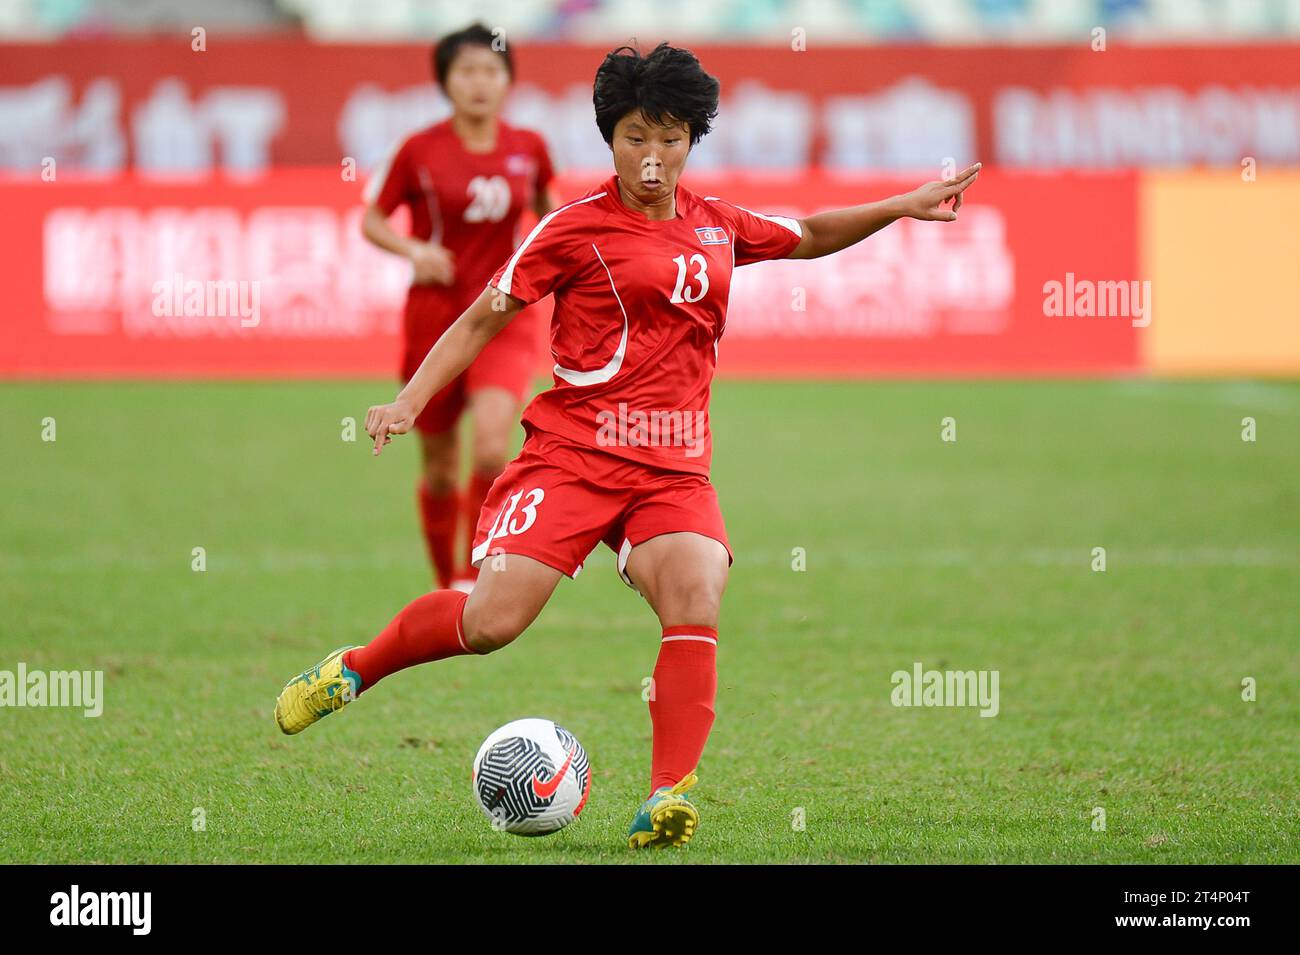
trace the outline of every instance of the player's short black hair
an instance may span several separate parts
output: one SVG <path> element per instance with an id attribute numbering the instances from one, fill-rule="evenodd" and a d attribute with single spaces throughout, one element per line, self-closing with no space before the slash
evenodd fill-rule
<path id="1" fill-rule="evenodd" d="M 463 29 L 446 35 L 434 45 L 432 57 L 434 75 L 439 87 L 445 87 L 446 78 L 452 63 L 463 46 L 470 45 L 478 45 L 486 47 L 499 55 L 503 60 L 511 80 L 514 78 L 514 67 L 512 55 L 503 37 L 499 41 L 496 35 L 480 22 L 476 22 Z"/>
<path id="2" fill-rule="evenodd" d="M 683 121 L 688 125 L 691 147 L 708 133 L 718 110 L 720 82 L 706 72 L 692 51 L 673 47 L 664 41 L 645 57 L 634 47 L 622 46 L 607 54 L 597 71 L 593 89 L 593 100 L 598 128 L 607 144 L 611 144 L 616 123 L 630 112 L 638 110 L 653 122 L 668 125 L 673 121 Z"/>

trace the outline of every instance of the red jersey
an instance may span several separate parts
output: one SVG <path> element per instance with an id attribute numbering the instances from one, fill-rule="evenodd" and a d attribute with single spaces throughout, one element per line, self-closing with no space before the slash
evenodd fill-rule
<path id="1" fill-rule="evenodd" d="M 582 198 L 558 208 L 543 218 L 488 283 L 526 304 L 555 293 L 550 339 L 554 359 L 554 387 L 534 397 L 522 416 L 526 432 L 540 430 L 660 468 L 708 475 L 711 457 L 708 406 L 719 341 L 724 329 L 733 267 L 788 255 L 802 238 L 799 220 L 756 213 L 714 197 L 700 197 L 678 183 L 675 219 L 654 221 L 622 203 L 616 174 Z"/>
<path id="2" fill-rule="evenodd" d="M 482 290 L 495 265 L 510 255 L 518 242 L 517 228 L 522 211 L 532 206 L 534 196 L 548 185 L 554 172 L 544 141 L 537 133 L 499 121 L 496 148 L 490 153 L 469 153 L 448 119 L 408 137 L 374 172 L 363 193 L 366 203 L 374 203 L 387 216 L 402 204 L 410 207 L 412 235 L 420 240 L 438 242 L 454 253 L 454 283 L 450 287 L 437 284 L 411 286 L 411 296 L 429 299 L 429 306 L 445 305 L 453 320 Z"/>

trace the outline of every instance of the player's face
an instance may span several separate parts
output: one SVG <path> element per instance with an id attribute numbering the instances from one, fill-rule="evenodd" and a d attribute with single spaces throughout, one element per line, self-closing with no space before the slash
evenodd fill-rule
<path id="1" fill-rule="evenodd" d="M 615 126 L 611 144 L 616 171 L 625 190 L 639 201 L 647 205 L 672 202 L 678 178 L 685 165 L 690 146 L 689 128 L 685 122 L 672 121 L 666 126 L 655 124 L 637 110 L 621 118 Z"/>
<path id="2" fill-rule="evenodd" d="M 498 113 L 510 86 L 510 75 L 501 56 L 484 45 L 464 45 L 459 49 L 447 72 L 444 89 L 457 112 L 477 117 L 485 117 Z"/>

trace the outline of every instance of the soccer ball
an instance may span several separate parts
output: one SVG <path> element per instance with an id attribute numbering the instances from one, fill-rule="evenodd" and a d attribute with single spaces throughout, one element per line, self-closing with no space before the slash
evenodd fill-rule
<path id="1" fill-rule="evenodd" d="M 480 747 L 474 761 L 471 779 L 475 798 L 496 829 L 518 835 L 539 836 L 553 833 L 573 822 L 584 807 L 590 791 L 591 775 L 587 755 L 575 736 L 548 719 L 525 718 L 508 723 L 490 734 Z"/>

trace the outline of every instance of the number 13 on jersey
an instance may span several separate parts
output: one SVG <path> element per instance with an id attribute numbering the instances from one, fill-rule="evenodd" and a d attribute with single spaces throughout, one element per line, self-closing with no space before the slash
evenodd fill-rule
<path id="1" fill-rule="evenodd" d="M 690 256 L 689 265 L 698 267 L 690 279 L 698 284 L 698 291 L 694 291 L 687 280 L 688 263 L 685 255 L 678 255 L 672 260 L 677 266 L 677 275 L 676 284 L 669 302 L 675 304 L 698 302 L 708 292 L 709 284 L 707 272 L 707 262 L 701 254 L 695 253 Z"/>

